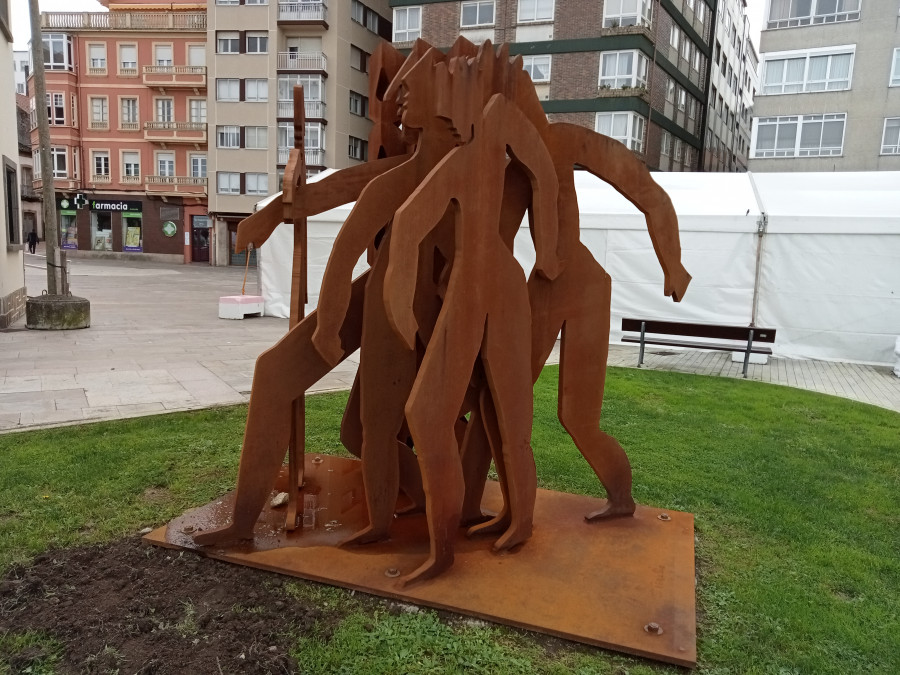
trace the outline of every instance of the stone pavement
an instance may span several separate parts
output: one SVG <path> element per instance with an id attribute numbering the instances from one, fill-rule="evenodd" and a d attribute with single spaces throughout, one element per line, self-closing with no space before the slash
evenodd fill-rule
<path id="1" fill-rule="evenodd" d="M 240 294 L 244 269 L 129 261 L 70 259 L 71 291 L 91 300 L 92 326 L 86 330 L 50 332 L 25 330 L 24 319 L 0 334 L 0 431 L 113 419 L 248 401 L 255 358 L 274 343 L 287 331 L 287 320 L 268 317 L 239 320 L 218 319 L 218 296 Z M 769 365 L 752 365 L 748 378 L 833 394 L 900 411 L 900 379 L 893 376 L 889 367 L 771 358 Z M 741 364 L 732 362 L 728 353 L 708 351 L 680 351 L 648 348 L 644 365 L 649 368 L 740 378 Z M 314 392 L 345 389 L 351 385 L 357 364 L 355 355 L 316 385 Z M 44 259 L 26 254 L 26 285 L 32 296 L 47 287 Z M 611 345 L 610 365 L 634 367 L 638 359 L 635 345 Z M 255 271 L 251 270 L 246 292 L 256 293 Z"/>

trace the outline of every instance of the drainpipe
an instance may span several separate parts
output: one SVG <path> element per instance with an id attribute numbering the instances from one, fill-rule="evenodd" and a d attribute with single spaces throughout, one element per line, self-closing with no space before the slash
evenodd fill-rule
<path id="1" fill-rule="evenodd" d="M 754 327 L 757 325 L 759 294 L 761 278 L 761 269 L 764 237 L 767 231 L 768 223 L 768 215 L 764 205 L 752 172 L 748 170 L 747 174 L 761 215 L 757 221 L 757 243 L 754 285 L 752 300 L 751 317 L 750 327 Z"/>

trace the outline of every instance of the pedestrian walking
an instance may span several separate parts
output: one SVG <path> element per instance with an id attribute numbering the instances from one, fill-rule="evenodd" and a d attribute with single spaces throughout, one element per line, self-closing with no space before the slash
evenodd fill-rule
<path id="1" fill-rule="evenodd" d="M 38 236 L 34 228 L 27 236 L 27 241 L 29 253 L 35 254 L 36 250 L 36 246 L 38 242 Z"/>

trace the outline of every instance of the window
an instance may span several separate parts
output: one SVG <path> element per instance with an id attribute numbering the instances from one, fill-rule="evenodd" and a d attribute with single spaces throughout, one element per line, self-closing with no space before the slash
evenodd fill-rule
<path id="1" fill-rule="evenodd" d="M 89 71 L 106 71 L 106 43 L 102 43 L 98 44 L 88 44 L 89 66 Z"/>
<path id="2" fill-rule="evenodd" d="M 245 193 L 252 195 L 268 195 L 268 174 L 264 173 L 245 173 Z"/>
<path id="3" fill-rule="evenodd" d="M 836 156 L 842 153 L 843 138 L 846 119 L 845 113 L 758 118 L 754 135 L 754 158 L 777 157 L 801 157 Z"/>
<path id="4" fill-rule="evenodd" d="M 187 45 L 188 61 L 188 65 L 194 67 L 205 67 L 206 61 L 205 45 Z"/>
<path id="5" fill-rule="evenodd" d="M 236 125 L 224 125 L 216 127 L 217 148 L 240 148 L 240 127 Z"/>
<path id="6" fill-rule="evenodd" d="M 254 102 L 264 102 L 268 100 L 268 80 L 263 78 L 249 78 L 245 80 L 245 101 Z"/>
<path id="7" fill-rule="evenodd" d="M 104 97 L 90 97 L 91 121 L 91 128 L 104 128 L 108 126 L 108 100 Z"/>
<path id="8" fill-rule="evenodd" d="M 19 190 L 17 172 L 17 164 L 13 161 L 4 156 L 3 160 L 4 178 L 4 200 L 7 229 L 7 244 L 22 244 L 22 236 L 20 222 Z"/>
<path id="9" fill-rule="evenodd" d="M 601 66 L 599 83 L 600 87 L 605 88 L 639 87 L 646 86 L 648 74 L 648 60 L 644 54 L 636 50 L 616 52 L 606 52 L 601 54 Z"/>
<path id="10" fill-rule="evenodd" d="M 305 126 L 305 141 L 304 146 L 306 150 L 324 150 L 324 137 L 322 125 L 319 123 L 307 123 Z"/>
<path id="11" fill-rule="evenodd" d="M 245 0 L 244 4 L 249 5 L 268 5 L 268 0 Z"/>
<path id="12" fill-rule="evenodd" d="M 393 42 L 400 42 L 412 41 L 421 37 L 421 25 L 422 7 L 404 7 L 394 9 L 393 22 Z"/>
<path id="13" fill-rule="evenodd" d="M 65 125 L 65 112 L 64 95 L 60 93 L 49 93 L 46 95 L 49 124 L 54 125 Z"/>
<path id="14" fill-rule="evenodd" d="M 367 141 L 351 136 L 349 138 L 348 156 L 353 159 L 365 161 L 368 159 L 368 145 Z"/>
<path id="15" fill-rule="evenodd" d="M 263 31 L 264 32 L 248 32 L 246 36 L 246 52 L 253 54 L 265 54 L 268 50 L 268 33 Z"/>
<path id="16" fill-rule="evenodd" d="M 554 7 L 554 0 L 519 0 L 517 21 L 521 23 L 523 22 L 544 21 L 553 19 Z"/>
<path id="17" fill-rule="evenodd" d="M 218 101 L 239 101 L 239 97 L 240 83 L 239 79 L 225 78 L 217 78 L 216 83 L 216 97 Z"/>
<path id="18" fill-rule="evenodd" d="M 614 27 L 638 25 L 642 24 L 649 25 L 651 21 L 652 0 L 606 0 L 604 7 L 603 27 Z"/>
<path id="19" fill-rule="evenodd" d="M 174 153 L 166 152 L 161 152 L 157 154 L 157 175 L 165 177 L 175 177 L 175 164 Z"/>
<path id="20" fill-rule="evenodd" d="M 350 64 L 352 68 L 368 74 L 368 70 L 370 54 L 351 44 L 350 49 Z"/>
<path id="21" fill-rule="evenodd" d="M 173 65 L 173 50 L 172 45 L 168 44 L 163 45 L 154 45 L 154 57 L 155 65 L 167 67 Z"/>
<path id="22" fill-rule="evenodd" d="M 670 133 L 663 130 L 661 138 L 661 156 L 669 156 L 671 153 L 671 146 L 672 138 Z"/>
<path id="23" fill-rule="evenodd" d="M 699 72 L 701 65 L 701 53 L 699 49 L 692 45 L 693 49 L 692 50 L 691 66 L 693 70 Z M 701 2 L 704 0 L 700 0 Z"/>
<path id="24" fill-rule="evenodd" d="M 695 15 L 701 24 L 705 23 L 706 15 L 706 6 L 704 0 L 698 0 L 696 4 Z"/>
<path id="25" fill-rule="evenodd" d="M 121 45 L 119 49 L 119 74 L 137 74 L 137 49 L 136 45 Z"/>
<path id="26" fill-rule="evenodd" d="M 363 117 L 368 117 L 368 97 L 353 91 L 349 91 L 349 110 L 351 114 Z"/>
<path id="27" fill-rule="evenodd" d="M 852 71 L 852 66 L 855 46 L 839 47 L 836 53 L 834 48 L 830 48 L 830 53 L 823 53 L 819 50 L 786 54 L 768 58 L 765 63 L 762 94 L 780 94 L 843 90 L 849 89 Z"/>
<path id="28" fill-rule="evenodd" d="M 693 44 L 686 34 L 682 34 L 681 39 L 681 58 L 686 61 L 690 62 L 690 55 Z"/>
<path id="29" fill-rule="evenodd" d="M 278 101 L 293 101 L 293 90 L 294 86 L 299 85 L 303 86 L 305 101 L 322 101 L 324 92 L 323 79 L 320 75 L 283 75 L 278 77 Z"/>
<path id="30" fill-rule="evenodd" d="M 860 15 L 860 0 L 771 0 L 768 17 L 767 28 L 772 29 L 858 20 Z"/>
<path id="31" fill-rule="evenodd" d="M 267 140 L 267 136 L 268 128 L 264 126 L 247 126 L 245 129 L 245 140 L 244 147 L 248 149 L 265 149 L 268 147 Z"/>
<path id="32" fill-rule="evenodd" d="M 138 102 L 137 98 L 121 98 L 121 106 L 120 123 L 123 129 L 128 129 L 135 128 L 138 123 Z"/>
<path id="33" fill-rule="evenodd" d="M 351 0 L 351 19 L 356 22 L 360 24 L 364 24 L 365 6 L 358 0 Z"/>
<path id="34" fill-rule="evenodd" d="M 51 155 L 51 162 L 53 169 L 53 178 L 65 178 L 68 176 L 67 167 L 67 152 L 65 147 L 51 147 L 50 153 Z"/>
<path id="35" fill-rule="evenodd" d="M 675 139 L 673 146 L 673 156 L 674 160 L 679 162 L 682 160 L 684 143 L 681 139 Z"/>
<path id="36" fill-rule="evenodd" d="M 633 112 L 612 112 L 608 113 L 596 113 L 595 131 L 613 138 L 621 142 L 635 152 L 643 152 L 645 128 L 646 122 L 645 118 Z"/>
<path id="37" fill-rule="evenodd" d="M 236 54 L 240 52 L 240 33 L 237 31 L 217 31 L 217 53 L 222 54 Z"/>
<path id="38" fill-rule="evenodd" d="M 494 24 L 494 0 L 484 0 L 476 2 L 465 2 L 461 3 L 461 22 L 460 24 L 462 28 L 481 26 L 489 26 Z"/>
<path id="39" fill-rule="evenodd" d="M 681 38 L 681 30 L 677 25 L 673 23 L 670 28 L 670 45 L 677 49 L 679 45 Z"/>
<path id="40" fill-rule="evenodd" d="M 48 70 L 72 70 L 74 65 L 72 49 L 72 39 L 69 35 L 58 33 L 49 33 L 42 36 L 45 67 Z"/>
<path id="41" fill-rule="evenodd" d="M 196 178 L 207 178 L 207 156 L 204 154 L 192 154 L 190 157 L 191 177 Z"/>
<path id="42" fill-rule="evenodd" d="M 236 6 L 240 4 L 240 0 L 216 0 L 216 5 L 223 6 Z"/>
<path id="43" fill-rule="evenodd" d="M 677 106 L 679 110 L 684 111 L 686 107 L 686 103 L 687 97 L 686 91 L 682 88 L 678 86 L 676 98 L 677 102 Z"/>
<path id="44" fill-rule="evenodd" d="M 893 52 L 893 58 L 889 86 L 893 87 L 896 86 L 900 86 L 900 48 L 895 48 Z"/>
<path id="45" fill-rule="evenodd" d="M 552 61 L 550 55 L 542 55 L 538 56 L 523 56 L 523 68 L 530 76 L 533 82 L 538 83 L 549 82 L 551 75 L 551 65 Z"/>
<path id="46" fill-rule="evenodd" d="M 221 194 L 240 194 L 240 174 L 235 172 L 217 172 L 217 192 Z"/>
<path id="47" fill-rule="evenodd" d="M 110 162 L 109 153 L 106 151 L 93 151 L 93 176 L 106 177 L 110 176 Z"/>
<path id="48" fill-rule="evenodd" d="M 173 103 L 173 99 L 169 98 L 157 98 L 155 102 L 155 120 L 158 122 L 174 122 Z"/>
<path id="49" fill-rule="evenodd" d="M 881 154 L 885 155 L 890 154 L 900 154 L 900 116 L 893 118 L 885 118 L 881 150 Z"/>
<path id="50" fill-rule="evenodd" d="M 128 151 L 122 153 L 122 173 L 123 177 L 140 177 L 140 156 L 138 152 Z"/>
<path id="51" fill-rule="evenodd" d="M 195 123 L 206 123 L 207 119 L 207 103 L 206 99 L 190 99 L 189 102 L 190 118 L 190 122 Z"/>

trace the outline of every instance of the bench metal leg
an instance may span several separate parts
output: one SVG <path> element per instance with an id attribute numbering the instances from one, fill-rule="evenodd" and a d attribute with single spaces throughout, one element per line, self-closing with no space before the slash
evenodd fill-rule
<path id="1" fill-rule="evenodd" d="M 749 362 L 750 357 L 752 348 L 752 344 L 754 333 L 753 329 L 751 329 L 749 335 L 747 346 L 745 353 L 743 368 L 743 376 L 745 379 L 747 378 Z"/>
<path id="2" fill-rule="evenodd" d="M 641 325 L 640 343 L 639 356 L 638 368 L 640 368 L 643 362 L 645 345 L 645 330 L 646 322 L 642 322 Z"/>

